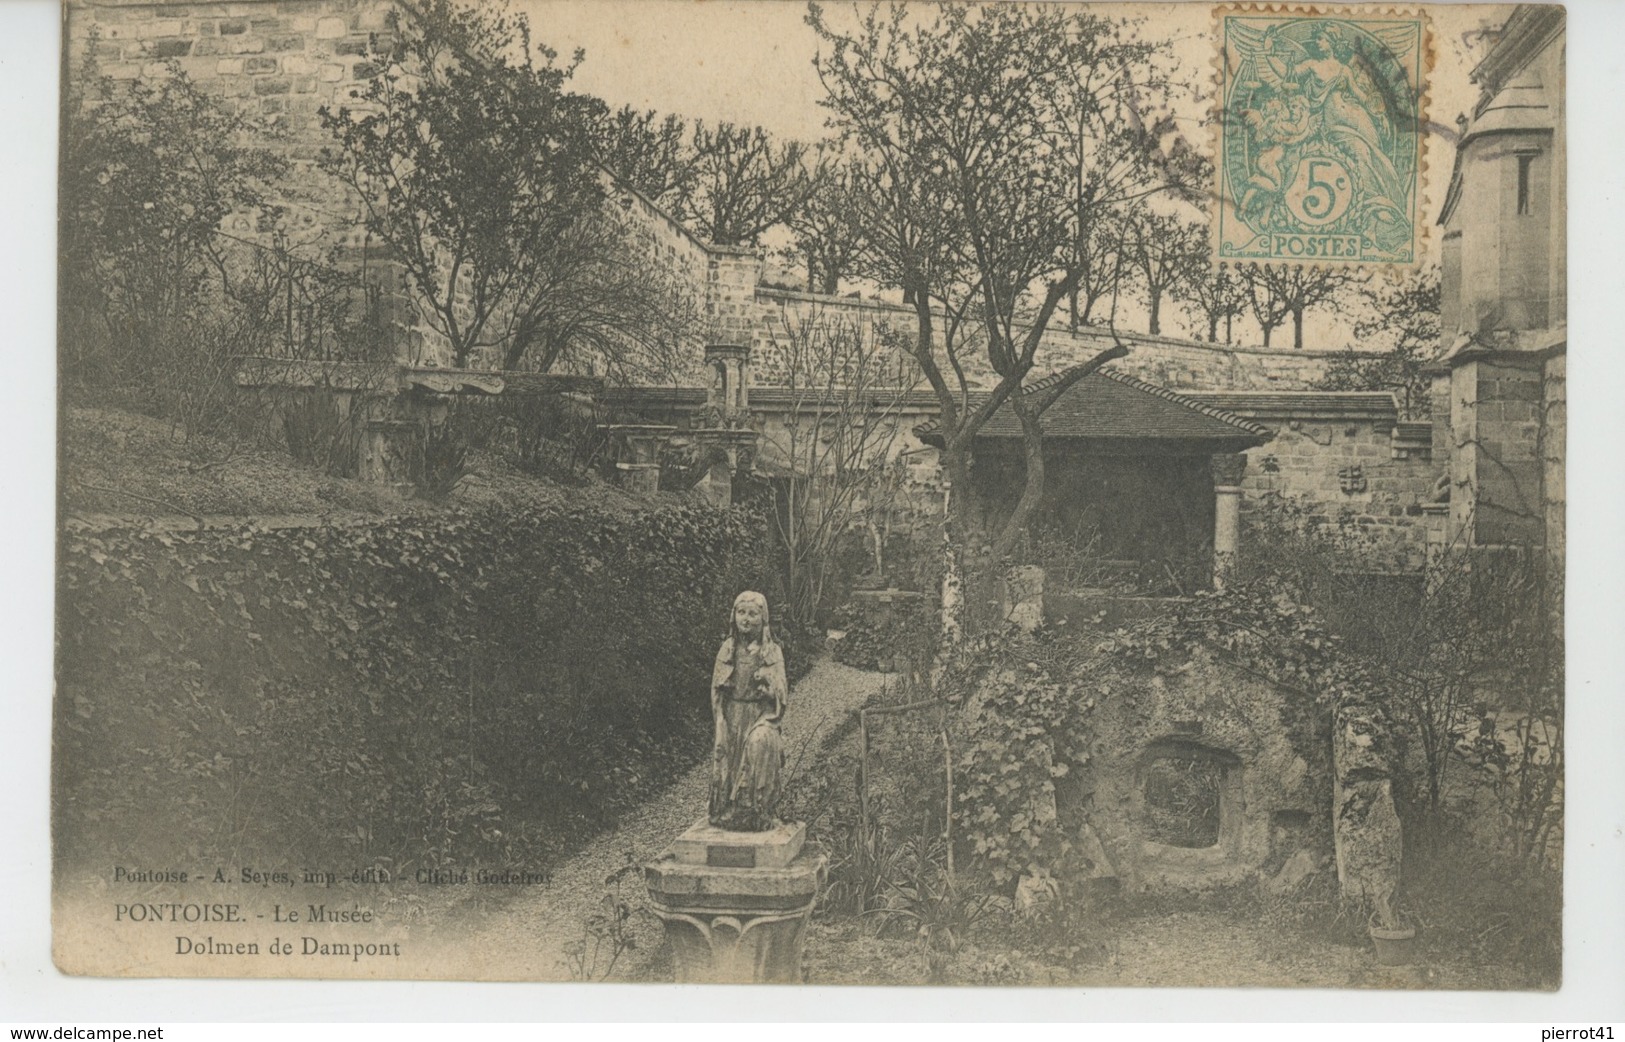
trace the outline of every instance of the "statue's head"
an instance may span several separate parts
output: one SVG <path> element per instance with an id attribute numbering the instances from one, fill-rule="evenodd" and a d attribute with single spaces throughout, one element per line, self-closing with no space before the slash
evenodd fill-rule
<path id="1" fill-rule="evenodd" d="M 751 640 L 770 640 L 769 611 L 766 599 L 762 594 L 754 591 L 744 591 L 734 601 L 732 619 L 733 631 L 736 636 Z"/>

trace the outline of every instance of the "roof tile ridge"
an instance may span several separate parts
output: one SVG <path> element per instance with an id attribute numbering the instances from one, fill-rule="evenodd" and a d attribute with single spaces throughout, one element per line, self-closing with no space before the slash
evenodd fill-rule
<path id="1" fill-rule="evenodd" d="M 1096 372 L 1118 382 L 1183 406 L 1258 436 L 1264 436 L 1274 434 L 1271 429 L 1227 411 L 1214 407 L 1116 369 L 1110 366 L 1102 366 Z"/>

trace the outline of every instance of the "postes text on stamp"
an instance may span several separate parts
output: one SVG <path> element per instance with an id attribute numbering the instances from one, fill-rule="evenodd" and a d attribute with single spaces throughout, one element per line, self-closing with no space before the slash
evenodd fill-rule
<path id="1" fill-rule="evenodd" d="M 1256 6 L 1220 8 L 1216 14 L 1220 48 L 1218 134 L 1215 171 L 1218 218 L 1213 224 L 1215 261 L 1323 265 L 1408 266 L 1419 262 L 1425 227 L 1421 218 L 1427 23 L 1422 13 L 1372 9 Z"/>

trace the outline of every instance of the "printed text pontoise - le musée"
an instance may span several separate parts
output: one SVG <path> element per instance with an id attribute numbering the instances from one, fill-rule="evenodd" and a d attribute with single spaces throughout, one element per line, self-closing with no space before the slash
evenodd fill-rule
<path id="1" fill-rule="evenodd" d="M 210 935 L 199 937 L 175 935 L 175 956 L 255 956 L 259 955 L 337 957 L 359 962 L 363 958 L 400 958 L 400 943 L 326 939 L 307 935 L 286 939 L 278 935 L 262 947 L 260 940 L 222 940 Z M 118 902 L 113 905 L 115 922 L 162 924 L 247 924 L 253 919 L 267 919 L 266 914 L 246 914 L 241 904 L 233 902 L 147 902 Z M 332 907 L 325 903 L 312 903 L 302 911 L 275 903 L 269 914 L 270 922 L 344 925 L 373 924 L 377 918 L 372 910 L 353 903 L 346 907 Z M 115 881 L 153 881 L 187 883 L 195 879 L 189 872 L 115 869 Z M 240 882 L 265 884 L 283 882 L 269 874 L 243 869 Z"/>
<path id="2" fill-rule="evenodd" d="M 230 924 L 249 922 L 239 904 L 186 902 L 148 903 L 117 903 L 114 907 L 116 921 L 138 923 Z M 358 961 L 364 957 L 398 958 L 401 954 L 399 942 L 333 941 L 305 935 L 291 941 L 276 936 L 266 948 L 266 954 L 338 957 Z M 324 904 L 311 904 L 302 912 L 273 905 L 271 920 L 278 923 L 347 924 L 371 924 L 376 920 L 373 911 L 356 905 L 346 908 L 330 908 Z M 260 955 L 262 950 L 259 941 L 221 941 L 210 935 L 199 938 L 183 935 L 175 935 L 175 955 Z"/>

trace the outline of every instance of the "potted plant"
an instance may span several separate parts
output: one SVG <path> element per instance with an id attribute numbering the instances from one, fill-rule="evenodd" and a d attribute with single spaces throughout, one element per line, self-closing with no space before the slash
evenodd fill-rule
<path id="1" fill-rule="evenodd" d="M 1401 966 L 1410 965 L 1416 961 L 1416 928 L 1403 924 L 1401 917 L 1394 910 L 1389 895 L 1382 895 L 1376 902 L 1368 924 L 1368 931 L 1374 943 L 1378 964 L 1386 966 Z"/>

